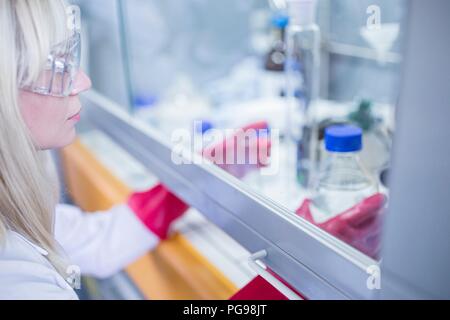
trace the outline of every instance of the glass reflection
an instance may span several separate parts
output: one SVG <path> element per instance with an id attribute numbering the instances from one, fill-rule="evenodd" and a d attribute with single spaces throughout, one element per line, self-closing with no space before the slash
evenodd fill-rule
<path id="1" fill-rule="evenodd" d="M 78 0 L 87 24 L 93 32 L 89 32 L 91 74 L 97 89 L 119 102 L 130 105 L 131 112 L 142 121 L 161 130 L 171 140 L 183 130 L 192 134 L 186 146 L 199 153 L 208 153 L 210 157 L 223 157 L 222 168 L 242 179 L 251 187 L 288 208 L 292 213 L 311 222 L 372 257 L 378 259 L 381 218 L 387 205 L 388 191 L 387 181 L 392 137 L 394 130 L 394 111 L 400 78 L 402 30 L 400 26 L 408 4 L 403 0 L 351 0 L 287 1 L 231 0 L 227 1 L 187 0 L 146 1 L 134 0 L 121 1 L 121 8 L 109 0 L 94 1 Z M 120 57 L 114 57 L 117 76 L 111 76 L 105 71 L 99 39 L 103 46 L 116 48 L 111 52 L 121 52 Z M 249 163 L 226 164 L 238 158 L 229 155 L 241 144 L 245 161 L 250 161 L 251 151 L 259 155 L 249 171 Z M 337 151 L 330 146 L 331 141 L 342 140 L 360 139 L 360 147 Z M 333 127 L 345 128 L 349 125 L 360 130 L 359 139 L 352 133 L 338 137 L 328 132 Z M 263 138 L 270 141 L 269 147 L 262 148 L 260 135 L 252 140 L 246 130 L 262 127 L 267 130 Z M 260 164 L 259 152 L 267 153 L 270 148 L 271 164 Z M 130 86 L 127 100 L 121 93 L 128 82 Z M 244 129 L 244 139 L 235 138 L 238 129 Z M 120 20 L 124 23 L 121 30 L 125 39 L 119 40 Z M 200 139 L 201 147 L 192 144 Z M 104 27 L 97 27 L 100 20 Z"/>

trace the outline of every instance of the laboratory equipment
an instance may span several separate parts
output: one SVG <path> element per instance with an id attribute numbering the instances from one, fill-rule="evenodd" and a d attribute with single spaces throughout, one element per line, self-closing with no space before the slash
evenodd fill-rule
<path id="1" fill-rule="evenodd" d="M 284 71 L 286 57 L 285 46 L 285 34 L 286 28 L 288 24 L 288 16 L 278 13 L 273 16 L 271 20 L 272 28 L 272 46 L 269 52 L 266 57 L 265 66 L 265 70 L 276 71 Z"/>
<path id="2" fill-rule="evenodd" d="M 348 125 L 343 125 L 339 126 L 332 126 L 326 129 L 325 134 L 325 145 L 328 152 L 328 156 L 321 171 L 312 201 L 311 210 L 313 217 L 316 222 L 322 222 L 329 219 L 338 214 L 344 212 L 370 196 L 378 192 L 378 187 L 375 181 L 366 171 L 362 165 L 359 158 L 359 153 L 362 149 L 362 131 L 359 127 Z"/>
<path id="3" fill-rule="evenodd" d="M 399 35 L 400 27 L 398 23 L 385 23 L 368 27 L 366 26 L 361 28 L 360 32 L 361 36 L 365 39 L 370 46 L 375 49 L 379 63 L 381 64 L 385 63 L 387 55 L 393 46 Z"/>
<path id="4" fill-rule="evenodd" d="M 378 192 L 378 186 L 376 182 L 367 172 L 362 165 L 358 155 L 362 147 L 362 130 L 356 126 L 346 125 L 337 125 L 326 128 L 325 141 L 326 148 L 329 153 L 311 199 L 307 199 L 297 211 L 298 215 L 315 224 L 373 258 L 377 259 L 380 251 L 381 223 L 387 197 Z"/>
<path id="5" fill-rule="evenodd" d="M 388 130 L 388 124 L 381 118 L 376 116 L 373 111 L 374 109 L 374 105 L 372 101 L 363 98 L 358 104 L 357 109 L 349 114 L 348 119 L 351 123 L 356 125 L 363 129 L 364 133 L 363 137 L 364 149 L 361 153 L 361 160 L 365 168 L 372 174 L 378 175 L 382 169 L 388 165 L 391 146 L 391 139 Z M 392 107 L 389 107 L 389 114 Z"/>
<path id="6" fill-rule="evenodd" d="M 320 30 L 318 26 L 315 22 L 316 8 L 317 2 L 314 0 L 290 0 L 288 3 L 288 10 L 290 21 L 287 30 L 287 59 L 286 63 L 287 93 L 288 108 L 287 115 L 287 126 L 289 131 L 288 135 L 297 145 L 297 174 L 299 182 L 304 186 L 308 187 L 310 183 L 311 174 L 314 170 L 315 156 L 311 150 L 314 150 L 313 142 L 317 140 L 317 132 L 311 112 L 310 107 L 313 101 L 317 99 L 319 92 L 320 50 Z"/>
<path id="7" fill-rule="evenodd" d="M 443 241 L 448 233 L 448 202 L 445 202 L 449 170 L 441 170 L 448 165 L 448 148 L 443 148 L 445 139 L 443 110 L 447 110 L 444 97 L 450 92 L 444 90 L 446 73 L 441 72 L 448 69 L 448 46 L 442 46 L 442 37 L 426 37 L 427 34 L 440 34 L 447 10 L 447 1 L 441 1 L 440 9 L 412 0 L 413 10 L 409 10 L 415 17 L 411 32 L 407 32 L 409 48 L 405 61 L 410 67 L 402 78 L 408 80 L 400 101 L 400 136 L 396 136 L 395 153 L 391 183 L 393 188 L 392 199 L 396 199 L 398 207 L 390 207 L 386 220 L 389 231 L 384 247 L 382 269 L 382 292 L 395 285 L 390 297 L 419 296 L 417 286 L 425 296 L 448 297 L 448 255 L 442 254 L 448 247 L 448 241 Z M 235 185 L 227 175 L 213 174 L 199 166 L 174 166 L 170 160 L 170 150 L 165 149 L 163 143 L 152 136 L 145 139 L 132 127 L 118 125 L 117 121 L 110 120 L 109 128 L 105 129 L 143 163 L 157 172 L 166 183 L 197 205 L 209 219 L 225 230 L 252 252 L 268 247 L 269 256 L 261 260 L 285 278 L 309 298 L 373 298 L 377 291 L 366 287 L 367 267 L 377 265 L 375 261 L 357 253 L 330 236 L 325 236 L 306 223 L 291 224 L 284 217 L 290 213 L 266 197 L 255 197 L 249 188 L 240 183 Z M 111 119 L 103 114 L 92 117 L 99 122 Z M 430 52 L 434 52 L 433 61 L 437 64 L 419 63 L 428 61 Z M 429 270 L 433 277 L 423 277 L 423 270 Z M 417 128 L 426 128 L 432 123 L 433 130 L 417 130 Z M 427 89 L 423 89 L 423 83 L 434 84 Z M 437 292 L 432 284 L 437 284 L 442 291 Z M 95 104 L 94 113 L 102 110 Z M 328 221 L 344 217 L 340 215 Z M 346 82 L 345 87 L 354 88 Z M 414 141 L 428 142 L 410 144 Z M 423 157 L 430 153 L 433 157 Z M 434 165 L 424 165 L 424 161 Z"/>

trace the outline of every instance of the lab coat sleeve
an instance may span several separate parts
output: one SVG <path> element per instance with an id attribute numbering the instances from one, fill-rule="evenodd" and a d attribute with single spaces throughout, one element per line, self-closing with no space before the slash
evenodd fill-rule
<path id="1" fill-rule="evenodd" d="M 55 237 L 72 263 L 80 268 L 81 274 L 94 276 L 100 278 L 106 278 L 116 273 L 150 250 L 156 247 L 160 239 L 143 225 L 127 205 L 119 205 L 107 211 L 92 213 L 84 213 L 79 208 L 68 205 L 60 204 L 56 206 L 55 227 Z"/>

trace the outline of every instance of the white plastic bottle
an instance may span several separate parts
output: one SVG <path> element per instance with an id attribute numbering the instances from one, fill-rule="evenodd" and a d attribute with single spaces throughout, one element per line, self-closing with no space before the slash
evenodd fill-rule
<path id="1" fill-rule="evenodd" d="M 325 134 L 325 146 L 328 153 L 315 188 L 310 207 L 311 213 L 316 223 L 321 223 L 337 215 L 342 213 L 378 192 L 378 186 L 376 182 L 365 169 L 360 161 L 359 154 L 362 149 L 362 131 L 359 127 L 348 125 L 341 125 L 327 128 Z"/>

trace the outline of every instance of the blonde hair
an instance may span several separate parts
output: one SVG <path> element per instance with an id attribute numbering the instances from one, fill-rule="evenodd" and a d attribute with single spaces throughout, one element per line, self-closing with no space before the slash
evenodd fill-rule
<path id="1" fill-rule="evenodd" d="M 64 263 L 54 238 L 53 225 L 55 206 L 58 200 L 58 193 L 55 182 L 49 177 L 47 168 L 48 154 L 36 148 L 21 115 L 18 103 L 19 86 L 30 84 L 36 80 L 44 65 L 51 47 L 67 37 L 65 6 L 64 0 L 0 0 L 0 7 L 0 241 L 4 243 L 8 229 L 17 232 L 49 252 L 48 258 L 59 273 L 64 273 Z"/>

